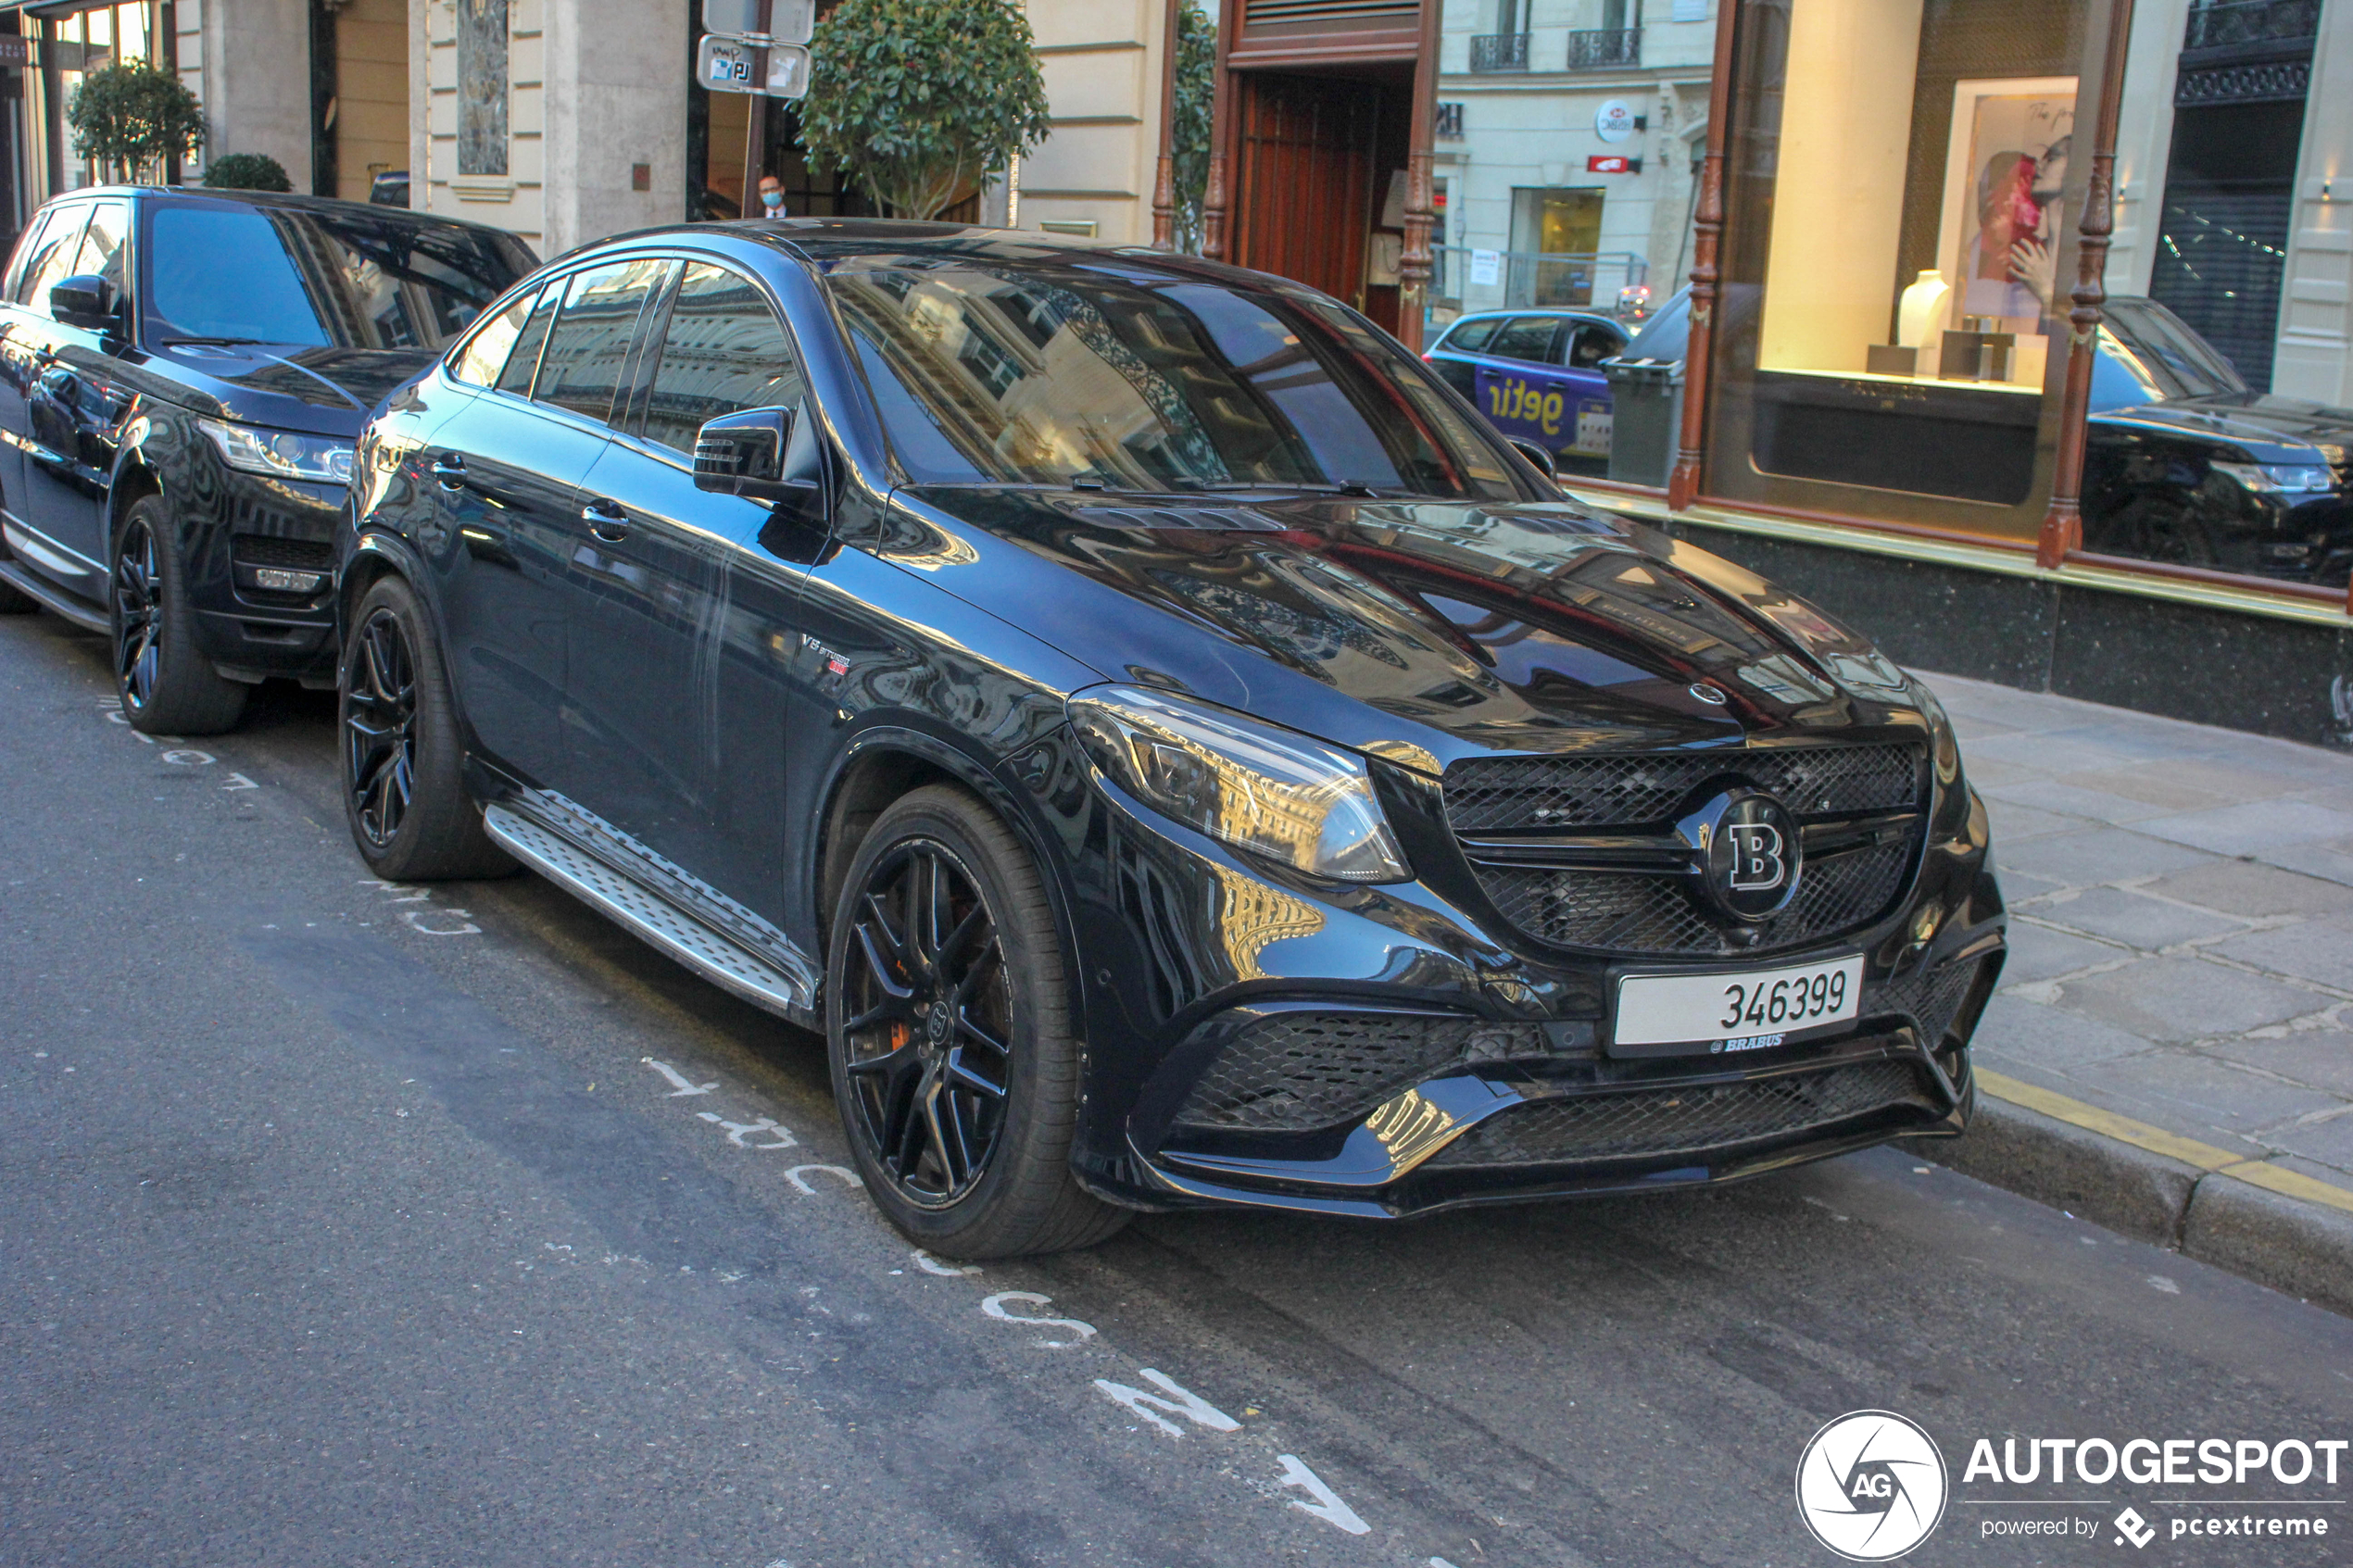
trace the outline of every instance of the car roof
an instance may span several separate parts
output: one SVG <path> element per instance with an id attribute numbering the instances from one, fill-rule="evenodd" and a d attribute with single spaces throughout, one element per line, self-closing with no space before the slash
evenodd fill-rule
<path id="1" fill-rule="evenodd" d="M 1548 317 L 1591 320 L 1617 324 L 1606 312 L 1589 307 L 1504 307 L 1465 313 L 1450 325 L 1450 329 L 1471 321 L 1509 317 Z"/>
<path id="2" fill-rule="evenodd" d="M 133 198 L 145 203 L 219 202 L 321 212 L 364 212 L 375 219 L 468 228 L 504 235 L 512 232 L 472 220 L 363 202 L 288 193 L 195 186 L 99 185 L 61 193 L 42 205 L 45 207 L 68 201 L 99 197 Z"/>

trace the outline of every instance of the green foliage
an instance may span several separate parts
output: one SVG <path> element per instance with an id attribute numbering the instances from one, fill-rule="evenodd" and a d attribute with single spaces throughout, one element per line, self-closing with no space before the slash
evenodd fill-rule
<path id="1" fill-rule="evenodd" d="M 1176 201 L 1176 248 L 1189 254 L 1199 254 L 1202 241 L 1202 212 L 1210 155 L 1215 81 L 1215 23 L 1195 0 L 1185 0 L 1180 9 L 1172 144 Z"/>
<path id="2" fill-rule="evenodd" d="M 800 136 L 813 165 L 849 172 L 896 216 L 927 220 L 975 190 L 984 176 L 1040 144 L 1049 132 L 1048 105 L 1028 22 L 1013 0 L 844 0 L 814 32 L 812 85 L 800 111 Z"/>
<path id="3" fill-rule="evenodd" d="M 204 141 L 205 126 L 200 103 L 171 70 L 136 59 L 115 61 L 88 73 L 70 96 L 66 112 L 75 154 L 117 178 L 132 178 L 170 157 L 189 156 Z"/>
<path id="4" fill-rule="evenodd" d="M 207 187 L 279 192 L 291 192 L 294 187 L 286 170 L 273 158 L 265 155 L 242 153 L 226 155 L 212 161 L 206 170 L 203 182 Z"/>

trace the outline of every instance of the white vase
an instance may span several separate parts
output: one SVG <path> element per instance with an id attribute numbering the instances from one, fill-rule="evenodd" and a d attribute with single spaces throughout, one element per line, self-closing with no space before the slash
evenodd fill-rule
<path id="1" fill-rule="evenodd" d="M 1941 325 L 1951 289 L 1937 269 L 1919 271 L 1917 281 L 1902 293 L 1898 314 L 1897 344 L 1902 346 L 1918 347 L 1926 345 L 1931 332 Z"/>

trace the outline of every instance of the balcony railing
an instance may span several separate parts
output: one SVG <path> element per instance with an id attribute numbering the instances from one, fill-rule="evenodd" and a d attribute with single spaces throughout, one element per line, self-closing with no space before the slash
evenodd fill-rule
<path id="1" fill-rule="evenodd" d="M 2322 0 L 2211 0 L 2193 6 L 2188 15 L 2184 49 L 2196 50 L 2312 39 L 2316 37 Z"/>
<path id="2" fill-rule="evenodd" d="M 1525 32 L 1476 35 L 1470 41 L 1470 70 L 1475 73 L 1508 72 L 1528 70 L 1529 35 Z"/>
<path id="3" fill-rule="evenodd" d="M 1567 34 L 1567 70 L 1578 71 L 1640 67 L 1642 29 L 1638 28 L 1573 31 Z"/>

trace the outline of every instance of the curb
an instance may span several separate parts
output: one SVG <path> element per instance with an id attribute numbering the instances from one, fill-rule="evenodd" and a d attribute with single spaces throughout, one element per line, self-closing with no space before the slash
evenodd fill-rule
<path id="1" fill-rule="evenodd" d="M 1969 1132 L 1958 1139 L 1902 1141 L 1909 1152 L 1982 1181 L 2346 1314 L 2353 1316 L 2353 1193 L 2286 1169 L 2147 1125 L 1995 1072 L 1978 1070 L 1976 1112 Z"/>

